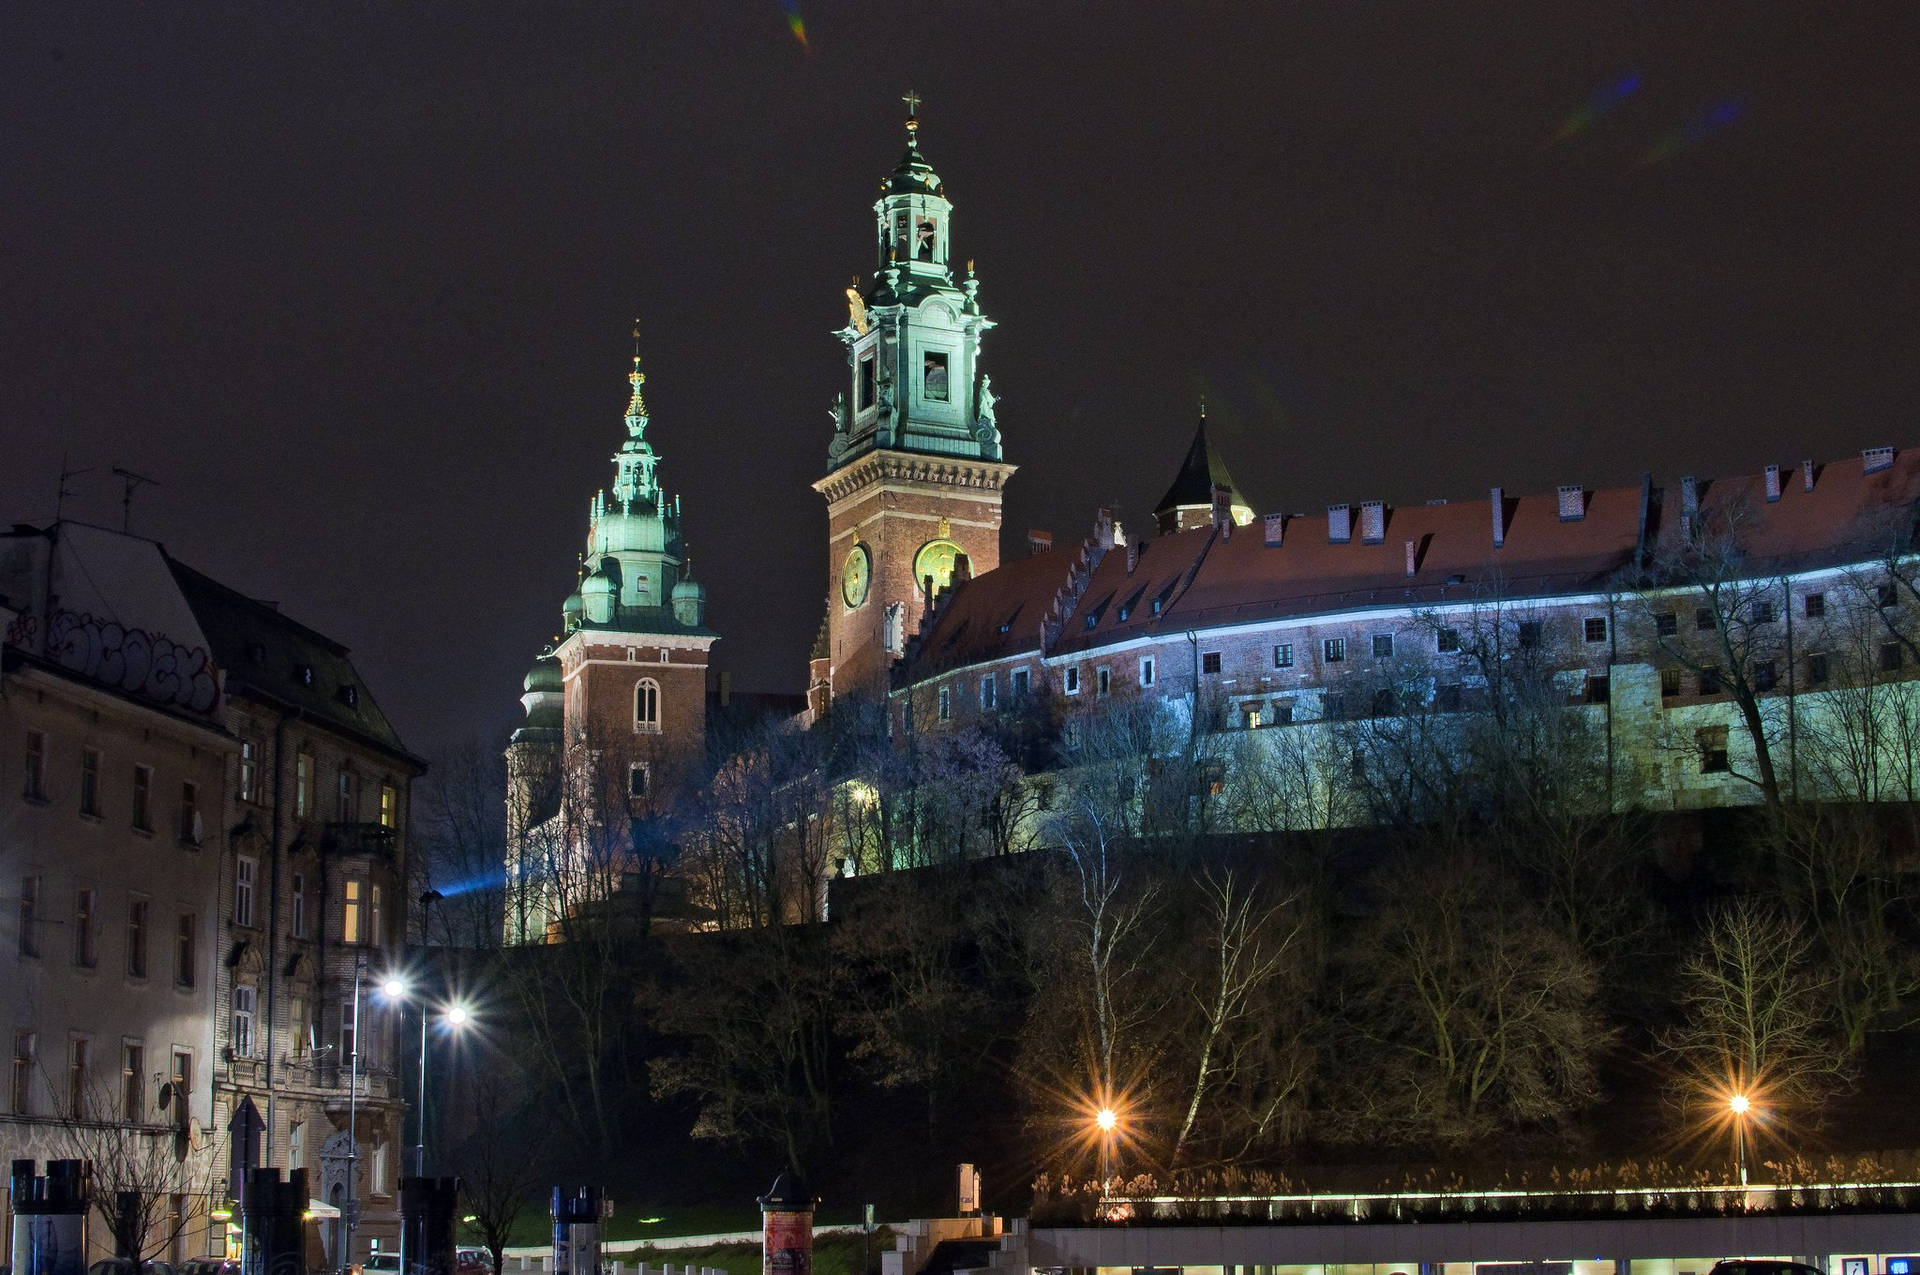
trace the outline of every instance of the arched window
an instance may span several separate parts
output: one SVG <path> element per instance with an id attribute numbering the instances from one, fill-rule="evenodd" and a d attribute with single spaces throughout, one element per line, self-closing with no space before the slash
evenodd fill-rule
<path id="1" fill-rule="evenodd" d="M 634 706 L 635 728 L 640 731 L 654 732 L 660 730 L 659 701 L 659 687 L 652 679 L 647 679 L 639 681 L 635 688 Z"/>

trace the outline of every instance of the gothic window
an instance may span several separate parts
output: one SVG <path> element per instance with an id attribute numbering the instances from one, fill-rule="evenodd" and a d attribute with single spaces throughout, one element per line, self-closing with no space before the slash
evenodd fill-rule
<path id="1" fill-rule="evenodd" d="M 660 728 L 659 686 L 652 679 L 643 679 L 635 686 L 634 703 L 634 717 L 636 730 L 644 732 L 657 732 Z"/>
<path id="2" fill-rule="evenodd" d="M 929 402 L 945 402 L 949 400 L 949 356 L 943 352 L 928 351 L 923 354 L 923 380 L 922 397 Z"/>

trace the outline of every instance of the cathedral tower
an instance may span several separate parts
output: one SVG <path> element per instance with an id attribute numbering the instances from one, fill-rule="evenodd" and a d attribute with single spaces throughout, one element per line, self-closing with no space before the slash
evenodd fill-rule
<path id="1" fill-rule="evenodd" d="M 907 148 L 875 203 L 877 265 L 870 281 L 847 288 L 849 323 L 836 334 L 847 347 L 847 383 L 835 399 L 827 475 L 813 485 L 829 502 L 829 587 L 827 620 L 814 658 L 810 699 L 817 711 L 829 697 L 884 688 L 888 666 L 920 622 L 933 593 L 950 585 L 957 566 L 975 575 L 998 566 L 1002 489 L 1015 467 L 1004 463 L 989 377 L 979 370 L 981 337 L 994 324 L 980 309 L 971 261 L 958 282 L 950 258 L 952 209 L 941 181 L 918 149 L 917 97 L 908 94 Z"/>
<path id="2" fill-rule="evenodd" d="M 613 457 L 614 483 L 590 499 L 588 532 L 576 587 L 563 603 L 560 638 L 535 664 L 525 682 L 526 720 L 508 745 L 508 940 L 539 942 L 558 913 L 575 909 L 621 878 L 623 856 L 649 854 L 649 847 L 630 843 L 641 828 L 658 828 L 705 750 L 707 668 L 716 634 L 705 626 L 705 590 L 689 573 L 678 497 L 669 497 L 657 478 L 658 456 L 650 441 L 636 331 L 625 439 Z"/>

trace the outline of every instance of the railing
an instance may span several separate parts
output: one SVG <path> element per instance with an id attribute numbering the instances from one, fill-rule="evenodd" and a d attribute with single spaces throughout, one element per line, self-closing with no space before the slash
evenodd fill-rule
<path id="1" fill-rule="evenodd" d="M 392 860 L 398 846 L 397 830 L 378 823 L 333 821 L 322 824 L 321 850 L 327 854 L 376 856 Z"/>

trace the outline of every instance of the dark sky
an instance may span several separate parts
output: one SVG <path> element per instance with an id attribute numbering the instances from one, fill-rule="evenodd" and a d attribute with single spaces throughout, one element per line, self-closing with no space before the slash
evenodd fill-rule
<path id="1" fill-rule="evenodd" d="M 511 722 L 521 674 L 555 626 L 594 491 L 622 434 L 629 321 L 642 316 L 652 429 L 739 685 L 799 690 L 825 587 L 824 504 L 808 487 L 824 462 L 848 276 L 871 269 L 871 202 L 902 147 L 902 91 L 923 94 L 924 148 L 955 200 L 955 258 L 977 257 L 1007 458 L 1022 467 L 1006 498 L 1009 536 L 1042 526 L 1071 543 L 1105 502 L 1138 527 L 1184 452 L 1202 391 L 1241 485 L 1262 510 L 1634 482 L 1640 472 L 1712 474 L 1920 440 L 1920 248 L 1916 248 L 1920 11 L 1906 3 L 1214 3 L 800 3 L 804 48 L 776 0 L 568 5 L 506 3 L 15 3 L 0 24 L 0 519 L 50 517 L 61 454 L 101 472 L 75 479 L 69 512 L 118 525 L 117 463 L 161 481 L 135 498 L 134 526 L 190 562 L 348 643 L 402 734 L 421 751 Z"/>

